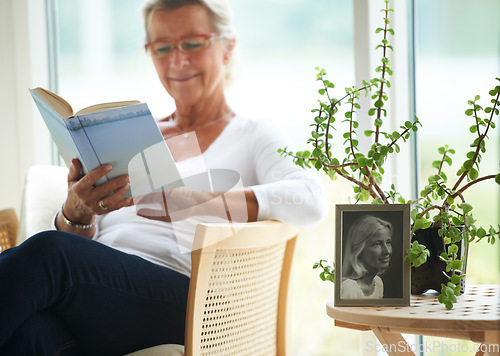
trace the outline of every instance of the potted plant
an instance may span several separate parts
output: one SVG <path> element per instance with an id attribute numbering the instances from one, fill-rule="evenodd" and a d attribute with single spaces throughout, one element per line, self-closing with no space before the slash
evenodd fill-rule
<path id="1" fill-rule="evenodd" d="M 480 96 L 476 95 L 474 99 L 467 103 L 472 107 L 466 110 L 465 115 L 472 118 L 472 124 L 468 130 L 476 136 L 470 146 L 471 150 L 466 154 L 466 158 L 456 173 L 457 178 L 453 183 L 449 181 L 447 176 L 443 169 L 445 165 L 452 166 L 452 155 L 456 152 L 446 144 L 438 149 L 441 158 L 431 163 L 437 172 L 429 177 L 427 186 L 420 192 L 420 198 L 413 202 L 412 216 L 414 237 L 412 246 L 407 252 L 406 261 L 413 265 L 412 284 L 412 293 L 419 293 L 429 288 L 436 289 L 441 284 L 440 302 L 450 309 L 458 296 L 463 291 L 469 244 L 473 241 L 478 242 L 485 239 L 492 245 L 500 234 L 500 225 L 496 227 L 490 225 L 488 229 L 475 225 L 476 221 L 472 214 L 473 206 L 467 202 L 464 194 L 470 187 L 487 180 L 494 179 L 496 183 L 500 185 L 500 174 L 491 174 L 479 177 L 479 168 L 482 156 L 486 151 L 486 143 L 489 131 L 495 128 L 494 118 L 498 116 L 500 103 L 500 85 L 489 91 L 491 106 L 483 108 L 479 103 Z M 428 255 L 435 256 L 434 264 L 443 266 L 445 272 L 440 275 L 433 274 L 428 268 L 414 268 L 421 266 L 427 259 Z M 434 254 L 430 253 L 428 249 L 423 249 L 421 244 L 432 247 Z M 481 119 L 482 114 L 487 116 Z"/>
<path id="2" fill-rule="evenodd" d="M 363 82 L 361 87 L 348 87 L 341 98 L 334 98 L 330 93 L 336 86 L 326 78 L 325 69 L 317 68 L 317 80 L 322 84 L 318 92 L 321 97 L 318 107 L 312 110 L 314 114 L 311 135 L 307 142 L 312 146 L 311 150 L 292 152 L 285 148 L 278 150 L 284 156 L 291 156 L 297 165 L 322 171 L 333 180 L 340 176 L 352 183 L 355 201 L 379 204 L 401 203 L 412 205 L 413 234 L 419 230 L 436 226 L 438 233 L 438 245 L 444 246 L 438 256 L 444 265 L 446 283 L 442 283 L 439 300 L 451 309 L 460 291 L 460 281 L 464 278 L 463 267 L 466 263 L 458 254 L 460 241 L 465 242 L 461 251 L 466 253 L 468 244 L 474 240 L 486 239 L 493 244 L 500 231 L 490 226 L 488 230 L 474 225 L 475 221 L 471 214 L 472 206 L 466 202 L 463 193 L 471 186 L 488 179 L 494 179 L 500 185 L 500 174 L 479 177 L 479 167 L 489 131 L 495 128 L 493 120 L 498 114 L 500 85 L 490 91 L 492 106 L 483 109 L 478 103 L 479 95 L 469 102 L 472 107 L 465 114 L 475 120 L 469 131 L 477 135 L 472 145 L 472 149 L 459 171 L 457 182 L 449 187 L 448 179 L 442 168 L 444 164 L 451 164 L 454 151 L 444 144 L 439 150 L 442 158 L 434 162 L 437 172 L 429 178 L 429 184 L 423 189 L 420 197 L 414 201 L 404 199 L 393 184 L 387 192 L 382 187 L 385 164 L 389 156 L 400 152 L 400 144 L 406 142 L 421 125 L 418 118 L 402 123 L 398 131 L 388 132 L 383 129 L 384 119 L 387 115 L 385 105 L 388 99 L 387 89 L 391 86 L 389 79 L 392 73 L 387 55 L 393 48 L 388 40 L 394 33 L 394 29 L 390 28 L 389 13 L 394 11 L 389 6 L 390 0 L 385 0 L 383 26 L 375 30 L 382 38 L 376 49 L 381 51 L 381 58 L 376 70 L 378 77 Z M 365 153 L 359 149 L 357 112 L 362 109 L 357 99 L 363 94 L 371 96 L 372 105 L 367 111 L 372 120 L 372 129 L 363 131 L 365 135 L 372 138 L 372 145 Z M 424 264 L 430 254 L 429 248 L 414 238 L 404 261 L 412 264 L 413 269 Z M 326 260 L 321 260 L 312 266 L 321 269 L 320 278 L 334 282 L 334 265 L 328 265 Z M 332 134 L 333 130 L 344 133 L 342 147 L 338 150 Z M 480 118 L 481 113 L 488 114 L 487 118 Z"/>

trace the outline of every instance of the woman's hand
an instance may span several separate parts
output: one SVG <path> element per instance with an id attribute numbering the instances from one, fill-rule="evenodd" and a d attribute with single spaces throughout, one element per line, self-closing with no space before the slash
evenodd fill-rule
<path id="1" fill-rule="evenodd" d="M 182 220 L 196 216 L 215 216 L 229 221 L 242 222 L 256 221 L 258 213 L 258 203 L 255 194 L 251 189 L 226 192 L 224 194 L 193 190 L 185 188 L 177 188 L 169 190 L 151 193 L 140 199 L 136 199 L 137 204 L 137 215 L 143 217 L 154 220 L 169 222 L 173 222 Z"/>
<path id="2" fill-rule="evenodd" d="M 85 175 L 81 175 L 82 165 L 78 159 L 73 159 L 68 176 L 68 195 L 64 207 L 63 215 L 70 221 L 76 224 L 87 225 L 92 223 L 96 215 L 105 214 L 123 207 L 132 205 L 132 198 L 123 198 L 130 187 L 130 181 L 128 176 L 124 175 L 111 180 L 98 186 L 93 186 L 97 181 L 111 171 L 112 167 L 108 164 L 103 165 L 93 170 Z M 75 228 L 61 222 L 58 216 L 57 227 L 62 230 L 74 232 Z M 81 234 L 79 230 L 77 233 Z"/>
<path id="3" fill-rule="evenodd" d="M 139 199 L 136 198 L 137 204 L 137 215 L 143 217 L 150 219 L 168 222 L 184 220 L 193 216 L 204 214 L 213 215 L 213 212 L 209 213 L 208 208 L 202 204 L 212 199 L 213 195 L 208 192 L 196 191 L 184 188 L 176 188 L 166 191 L 153 192 Z"/>

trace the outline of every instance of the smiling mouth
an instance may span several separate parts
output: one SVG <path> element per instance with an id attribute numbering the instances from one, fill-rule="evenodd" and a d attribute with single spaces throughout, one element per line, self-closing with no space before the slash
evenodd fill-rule
<path id="1" fill-rule="evenodd" d="M 197 72 L 196 74 L 186 75 L 180 75 L 168 78 L 171 80 L 181 82 L 187 81 L 198 76 L 199 75 Z"/>
<path id="2" fill-rule="evenodd" d="M 386 258 L 382 258 L 378 260 L 382 263 L 387 263 L 391 260 L 390 259 L 389 257 L 384 257 Z"/>

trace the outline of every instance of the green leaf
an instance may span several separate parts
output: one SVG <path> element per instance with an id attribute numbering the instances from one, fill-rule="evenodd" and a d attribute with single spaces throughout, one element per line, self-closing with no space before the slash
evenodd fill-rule
<path id="1" fill-rule="evenodd" d="M 455 270 L 460 270 L 462 267 L 462 261 L 458 260 L 455 260 L 451 262 L 451 268 L 453 268 Z"/>
<path id="2" fill-rule="evenodd" d="M 459 226 L 463 224 L 463 221 L 457 217 L 455 215 L 452 219 L 452 221 L 455 226 Z"/>
<path id="3" fill-rule="evenodd" d="M 448 254 L 454 254 L 458 253 L 459 248 L 458 247 L 456 244 L 452 244 L 448 246 Z"/>
<path id="4" fill-rule="evenodd" d="M 364 157 L 359 157 L 357 160 L 358 165 L 361 166 L 361 167 L 366 165 L 366 163 L 367 159 Z"/>
<path id="5" fill-rule="evenodd" d="M 320 149 L 317 147 L 313 150 L 312 155 L 312 156 L 317 158 L 318 157 L 322 155 L 322 153 L 321 149 Z"/>
<path id="6" fill-rule="evenodd" d="M 472 115 L 474 111 L 473 109 L 469 109 L 465 111 L 465 114 L 468 116 L 472 116 Z"/>
<path id="7" fill-rule="evenodd" d="M 481 227 L 478 230 L 477 228 L 477 233 L 476 231 L 478 237 L 480 238 L 484 238 L 486 235 L 487 234 L 485 229 Z"/>
<path id="8" fill-rule="evenodd" d="M 414 230 L 418 230 L 423 228 L 424 224 L 424 221 L 421 219 L 419 219 L 415 221 L 414 226 Z"/>
<path id="9" fill-rule="evenodd" d="M 463 203 L 458 206 L 463 210 L 464 214 L 466 214 L 470 212 L 473 208 L 470 204 L 466 203 Z"/>
<path id="10" fill-rule="evenodd" d="M 469 178 L 472 180 L 474 180 L 478 178 L 479 177 L 479 173 L 475 168 L 471 168 L 468 174 Z"/>
<path id="11" fill-rule="evenodd" d="M 470 170 L 473 166 L 473 162 L 472 160 L 468 160 L 464 162 L 463 166 L 465 170 Z"/>
<path id="12" fill-rule="evenodd" d="M 456 285 L 460 283 L 460 277 L 458 275 L 454 274 L 455 275 L 452 275 L 451 279 L 451 283 L 452 283 Z"/>
<path id="13" fill-rule="evenodd" d="M 443 304 L 447 301 L 446 296 L 444 294 L 440 294 L 438 297 L 438 301 Z"/>
<path id="14" fill-rule="evenodd" d="M 454 289 L 448 286 L 445 289 L 445 293 L 444 293 L 447 297 L 451 299 L 454 295 Z"/>

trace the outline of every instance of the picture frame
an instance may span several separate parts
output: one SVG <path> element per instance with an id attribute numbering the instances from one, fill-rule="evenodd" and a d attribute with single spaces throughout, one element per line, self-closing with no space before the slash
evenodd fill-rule
<path id="1" fill-rule="evenodd" d="M 406 251 L 410 246 L 410 204 L 337 204 L 335 214 L 336 229 L 335 234 L 335 281 L 334 306 L 410 306 L 410 265 L 403 262 Z"/>

